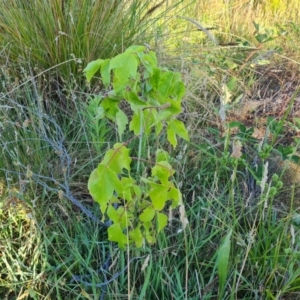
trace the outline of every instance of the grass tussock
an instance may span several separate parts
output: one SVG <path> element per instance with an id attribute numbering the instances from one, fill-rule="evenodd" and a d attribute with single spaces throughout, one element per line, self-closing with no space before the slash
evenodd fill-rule
<path id="1" fill-rule="evenodd" d="M 299 9 L 297 1 L 218 1 L 120 1 L 9 1 L 0 2 L 0 147 L 0 299 L 117 299 L 272 299 L 300 299 L 300 289 L 299 138 L 299 42 Z M 169 214 L 169 224 L 157 239 L 157 244 L 139 249 L 131 248 L 120 250 L 108 240 L 106 225 L 102 223 L 99 208 L 88 193 L 87 182 L 90 174 L 117 139 L 117 130 L 111 123 L 100 118 L 97 103 L 102 86 L 87 86 L 80 73 L 89 61 L 99 58 L 113 57 L 128 46 L 146 42 L 157 54 L 160 65 L 180 72 L 187 88 L 180 118 L 190 131 L 190 143 L 181 142 L 175 151 L 169 148 L 175 173 L 174 180 L 182 192 L 184 206 Z M 217 44 L 200 27 L 208 27 Z M 165 143 L 163 136 L 158 143 Z"/>
<path id="2" fill-rule="evenodd" d="M 64 1 L 56 0 L 51 2 L 42 0 L 31 2 L 10 1 L 1 1 L 0 6 L 1 13 L 0 22 L 0 38 L 3 49 L 1 52 L 2 62 L 8 61 L 17 63 L 14 67 L 17 71 L 20 66 L 31 68 L 39 72 L 55 67 L 52 71 L 56 73 L 63 79 L 68 80 L 73 76 L 78 77 L 86 64 L 91 61 L 100 57 L 105 58 L 119 53 L 134 42 L 143 43 L 147 42 L 155 30 L 159 30 L 154 25 L 157 18 L 167 10 L 172 9 L 163 3 L 136 0 L 132 1 L 93 1 L 89 0 L 71 1 Z M 154 14 L 160 7 L 160 14 Z"/>

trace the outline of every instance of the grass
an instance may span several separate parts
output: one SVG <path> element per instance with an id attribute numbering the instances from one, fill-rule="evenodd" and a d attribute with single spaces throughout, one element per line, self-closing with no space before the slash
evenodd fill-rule
<path id="1" fill-rule="evenodd" d="M 0 126 L 1 155 L 0 162 L 0 299 L 256 299 L 300 299 L 299 167 L 294 161 L 298 154 L 299 139 L 296 135 L 300 127 L 292 108 L 289 113 L 280 115 L 281 107 L 267 125 L 265 114 L 258 111 L 247 112 L 247 118 L 238 113 L 250 99 L 249 94 L 258 98 L 266 84 L 258 71 L 257 58 L 271 50 L 277 51 L 264 68 L 276 67 L 282 70 L 279 94 L 297 102 L 297 94 L 285 91 L 289 82 L 297 83 L 299 60 L 298 40 L 300 24 L 297 17 L 299 13 L 298 2 L 270 1 L 264 5 L 258 1 L 193 1 L 189 4 L 170 2 L 161 4 L 144 1 L 99 1 L 92 6 L 91 1 L 67 1 L 63 10 L 60 1 L 45 2 L 41 0 L 33 3 L 14 1 L 0 3 L 0 59 L 1 63 Z M 94 84 L 88 87 L 82 79 L 80 70 L 91 60 L 100 57 L 111 57 L 132 43 L 149 43 L 158 56 L 161 65 L 181 72 L 187 89 L 181 118 L 189 128 L 191 140 L 190 144 L 181 143 L 174 154 L 175 179 L 183 194 L 185 211 L 188 223 L 185 228 L 180 210 L 173 212 L 172 220 L 154 246 L 121 251 L 107 240 L 106 228 L 102 225 L 99 209 L 89 196 L 86 185 L 89 175 L 102 158 L 103 154 L 116 140 L 116 130 L 108 123 L 96 119 L 96 103 L 90 100 L 103 88 Z M 203 26 L 217 26 L 212 32 L 221 44 L 237 42 L 235 46 L 215 46 L 193 23 L 177 15 L 191 18 Z M 251 128 L 264 132 L 264 143 L 252 136 Z M 273 39 L 267 42 L 258 42 L 257 33 L 265 33 Z M 220 97 L 227 102 L 225 120 L 220 112 Z M 243 145 L 242 153 L 234 142 L 238 136 Z M 261 31 L 256 33 L 252 21 L 261 25 Z M 279 34 L 278 28 L 284 29 L 289 35 Z M 283 110 L 288 112 L 291 107 L 287 103 Z M 241 123 L 246 124 L 247 133 Z M 284 124 L 276 121 L 284 119 Z"/>

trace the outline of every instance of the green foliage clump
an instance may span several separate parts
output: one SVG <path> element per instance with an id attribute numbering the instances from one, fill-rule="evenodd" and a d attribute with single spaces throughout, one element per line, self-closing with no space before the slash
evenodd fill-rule
<path id="1" fill-rule="evenodd" d="M 120 141 L 122 141 L 124 131 L 128 128 L 135 135 L 125 142 L 116 143 L 112 149 L 108 150 L 99 165 L 92 173 L 89 179 L 89 190 L 95 200 L 99 203 L 103 218 L 107 217 L 114 223 L 108 228 L 109 240 L 117 242 L 122 249 L 127 244 L 135 243 L 136 247 L 141 247 L 146 241 L 151 244 L 155 243 L 157 234 L 167 225 L 168 217 L 163 211 L 169 201 L 171 210 L 181 204 L 181 194 L 172 181 L 174 171 L 170 163 L 170 158 L 168 152 L 158 148 L 155 155 L 155 163 L 151 159 L 151 155 L 146 159 L 141 157 L 143 141 L 153 135 L 157 138 L 161 135 L 163 128 L 166 127 L 168 141 L 175 149 L 178 136 L 188 141 L 188 134 L 183 123 L 175 117 L 181 112 L 181 101 L 185 91 L 184 86 L 179 73 L 158 67 L 155 53 L 142 46 L 131 46 L 123 53 L 111 59 L 99 59 L 88 64 L 84 71 L 89 82 L 100 71 L 102 84 L 106 91 L 100 95 L 99 108 L 99 115 L 116 123 Z M 138 157 L 131 157 L 129 145 L 137 137 L 139 141 Z M 149 163 L 151 167 L 151 176 L 146 176 L 140 172 L 140 161 Z M 121 105 L 124 101 L 129 105 L 132 112 L 131 121 L 122 109 Z M 137 161 L 135 177 L 134 179 L 132 173 L 133 160 Z"/>

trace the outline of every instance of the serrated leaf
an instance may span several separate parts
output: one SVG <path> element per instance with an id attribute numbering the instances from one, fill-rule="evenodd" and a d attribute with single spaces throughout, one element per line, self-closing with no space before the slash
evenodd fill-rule
<path id="1" fill-rule="evenodd" d="M 168 218 L 165 214 L 161 213 L 158 212 L 157 215 L 157 233 L 158 233 L 163 230 L 166 226 L 168 222 Z"/>
<path id="2" fill-rule="evenodd" d="M 188 133 L 183 122 L 179 120 L 175 119 L 174 119 L 170 122 L 173 129 L 176 133 L 179 136 L 187 141 L 189 141 L 189 138 Z"/>
<path id="3" fill-rule="evenodd" d="M 104 214 L 106 211 L 108 202 L 112 197 L 115 190 L 120 190 L 121 186 L 120 182 L 115 172 L 112 171 L 103 164 L 99 164 L 99 166 L 92 172 L 88 182 L 88 188 L 90 193 L 95 201 L 99 203 L 101 211 Z"/>
<path id="4" fill-rule="evenodd" d="M 140 221 L 145 223 L 146 222 L 151 222 L 153 219 L 155 215 L 155 209 L 150 207 L 146 208 L 145 208 L 142 213 L 141 213 L 139 217 Z"/>
<path id="5" fill-rule="evenodd" d="M 107 165 L 109 169 L 113 171 L 117 174 L 121 174 L 123 169 L 123 168 L 129 171 L 130 171 L 130 165 L 132 160 L 130 156 L 129 155 L 130 150 L 123 144 L 121 143 L 116 143 L 112 149 L 106 152 L 106 153 L 102 161 L 102 164 Z"/>
<path id="6" fill-rule="evenodd" d="M 113 242 L 117 242 L 119 247 L 122 249 L 124 249 L 126 244 L 127 244 L 127 237 L 123 232 L 120 226 L 120 224 L 112 224 L 108 229 L 108 240 L 112 241 Z"/>
<path id="7" fill-rule="evenodd" d="M 161 184 L 154 183 L 150 183 L 151 187 L 151 191 L 150 189 L 149 194 L 153 207 L 155 207 L 153 208 L 159 211 L 163 209 L 166 203 L 167 199 L 168 191 L 169 187 Z"/>
<path id="8" fill-rule="evenodd" d="M 128 123 L 128 119 L 125 113 L 120 109 L 116 114 L 116 123 L 118 128 L 118 132 L 120 140 L 122 141 L 122 136 L 125 130 Z"/>
<path id="9" fill-rule="evenodd" d="M 135 229 L 130 231 L 129 234 L 130 237 L 135 244 L 137 248 L 141 248 L 143 245 L 144 239 L 141 231 L 140 228 L 135 228 Z"/>
<path id="10" fill-rule="evenodd" d="M 97 59 L 97 60 L 90 62 L 83 71 L 85 74 L 87 81 L 90 82 L 92 78 L 99 69 L 100 69 L 103 62 L 103 60 L 101 59 Z"/>
<path id="11" fill-rule="evenodd" d="M 167 138 L 171 145 L 175 148 L 176 148 L 177 144 L 177 140 L 176 135 L 177 135 L 186 140 L 189 141 L 189 138 L 188 133 L 183 123 L 183 122 L 180 121 L 176 119 L 173 119 L 168 123 L 167 128 Z"/>

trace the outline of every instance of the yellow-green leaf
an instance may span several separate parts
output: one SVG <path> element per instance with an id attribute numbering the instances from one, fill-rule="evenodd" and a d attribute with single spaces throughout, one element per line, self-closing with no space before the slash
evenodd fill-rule
<path id="1" fill-rule="evenodd" d="M 101 66 L 101 75 L 102 81 L 106 88 L 107 87 L 108 87 L 110 83 L 111 79 L 110 68 L 110 59 L 105 59 L 107 60 L 104 60 Z"/>
<path id="2" fill-rule="evenodd" d="M 123 169 L 123 168 L 129 171 L 130 171 L 130 165 L 132 160 L 130 156 L 129 155 L 129 151 L 130 151 L 124 144 L 120 143 L 115 143 L 114 148 L 106 152 L 106 153 L 103 159 L 102 164 L 106 165 L 117 174 L 121 174 Z"/>
<path id="3" fill-rule="evenodd" d="M 108 202 L 112 197 L 115 190 L 121 189 L 121 184 L 119 179 L 115 172 L 112 171 L 103 164 L 99 164 L 99 166 L 92 172 L 88 182 L 88 188 L 90 193 L 96 202 L 98 202 L 100 206 L 101 212 L 105 214 Z"/>
<path id="4" fill-rule="evenodd" d="M 135 229 L 130 231 L 129 234 L 130 237 L 135 244 L 137 248 L 141 248 L 143 245 L 144 239 L 141 231 L 140 228 L 135 228 Z"/>
<path id="5" fill-rule="evenodd" d="M 116 121 L 118 128 L 118 132 L 120 140 L 122 140 L 122 136 L 126 128 L 126 126 L 128 123 L 128 119 L 125 113 L 121 110 L 119 110 L 116 115 Z"/>
<path id="6" fill-rule="evenodd" d="M 155 165 L 152 169 L 152 176 L 156 176 L 161 182 L 162 184 L 167 185 L 168 183 L 169 177 L 173 175 L 174 173 L 174 171 L 171 166 L 167 161 L 161 161 Z"/>
<path id="7" fill-rule="evenodd" d="M 157 233 L 158 233 L 163 230 L 166 226 L 168 222 L 168 218 L 165 214 L 161 213 L 158 212 L 157 215 Z"/>
<path id="8" fill-rule="evenodd" d="M 154 208 L 159 211 L 163 209 L 167 200 L 168 190 L 169 187 L 161 184 L 151 183 L 150 182 L 151 188 L 151 189 L 149 193 L 150 198 Z"/>
<path id="9" fill-rule="evenodd" d="M 85 74 L 87 81 L 90 82 L 92 78 L 99 69 L 100 69 L 103 62 L 103 60 L 101 59 L 97 59 L 97 60 L 90 62 L 87 66 L 83 71 Z"/>
<path id="10" fill-rule="evenodd" d="M 108 229 L 108 240 L 115 242 L 117 242 L 119 247 L 122 249 L 124 249 L 126 244 L 127 244 L 127 237 L 123 232 L 120 226 L 120 224 L 112 224 Z"/>
<path id="11" fill-rule="evenodd" d="M 147 208 L 145 208 L 139 217 L 140 221 L 143 222 L 149 222 L 153 220 L 155 214 L 155 210 L 153 208 L 149 207 Z"/>

